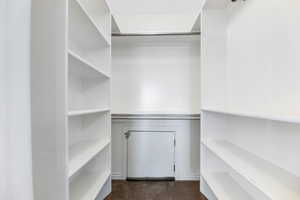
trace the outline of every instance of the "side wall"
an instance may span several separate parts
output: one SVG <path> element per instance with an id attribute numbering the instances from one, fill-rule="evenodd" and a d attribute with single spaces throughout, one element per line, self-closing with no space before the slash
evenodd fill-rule
<path id="1" fill-rule="evenodd" d="M 30 101 L 30 12 L 31 0 L 1 0 L 0 3 L 0 200 L 33 200 L 32 177 L 31 150 L 31 136 Z"/>

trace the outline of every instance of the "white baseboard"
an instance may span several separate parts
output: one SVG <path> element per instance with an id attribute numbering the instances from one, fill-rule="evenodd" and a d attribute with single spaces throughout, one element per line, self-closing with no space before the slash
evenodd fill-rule
<path id="1" fill-rule="evenodd" d="M 190 176 L 185 176 L 175 177 L 176 181 L 199 181 L 200 179 L 200 175 L 188 175 Z"/>
<path id="2" fill-rule="evenodd" d="M 126 176 L 125 178 L 122 174 L 118 173 L 113 173 L 112 176 L 112 180 L 126 180 Z"/>
<path id="3" fill-rule="evenodd" d="M 199 181 L 200 179 L 200 175 L 187 175 L 189 176 L 185 176 L 175 177 L 176 182 L 177 181 Z M 126 177 L 119 173 L 113 173 L 112 176 L 112 180 L 126 180 Z"/>

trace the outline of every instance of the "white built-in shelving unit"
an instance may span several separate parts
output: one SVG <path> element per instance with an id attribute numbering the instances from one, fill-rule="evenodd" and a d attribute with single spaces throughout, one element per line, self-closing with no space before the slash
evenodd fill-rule
<path id="1" fill-rule="evenodd" d="M 261 200 L 280 200 L 284 199 L 295 200 L 300 200 L 300 147 L 299 143 L 300 139 L 300 83 L 300 61 L 298 53 L 300 49 L 300 20 L 299 3 L 291 0 L 284 1 L 270 0 L 206 0 L 203 4 L 201 28 L 201 69 L 202 104 L 201 127 L 201 190 L 209 199 L 234 200 L 248 199 Z"/>
<path id="2" fill-rule="evenodd" d="M 32 6 L 33 14 L 32 37 L 33 54 L 32 58 L 33 62 L 32 74 L 33 84 L 32 96 L 33 100 L 32 108 L 33 112 L 33 133 L 32 137 L 33 155 L 34 193 L 35 199 L 52 200 L 86 200 L 103 199 L 111 190 L 111 118 L 110 114 L 111 60 L 111 16 L 109 8 L 105 0 L 54 0 L 34 1 Z"/>
<path id="3" fill-rule="evenodd" d="M 110 130 L 110 55 L 111 51 L 110 46 L 110 12 L 104 0 L 99 1 L 95 0 L 86 1 L 82 0 L 69 0 L 69 6 L 68 11 L 69 15 L 68 52 L 68 138 L 69 147 L 68 149 L 69 155 L 68 169 L 69 185 L 69 200 L 92 200 L 96 198 L 101 189 L 110 178 L 110 143 L 111 141 Z"/>

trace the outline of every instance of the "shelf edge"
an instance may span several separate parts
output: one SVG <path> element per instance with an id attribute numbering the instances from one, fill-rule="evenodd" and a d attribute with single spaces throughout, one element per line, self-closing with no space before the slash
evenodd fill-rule
<path id="1" fill-rule="evenodd" d="M 110 78 L 110 75 L 107 73 L 99 69 L 92 64 L 90 62 L 83 58 L 81 56 L 69 49 L 68 52 L 69 55 L 72 56 L 72 57 L 85 65 L 86 65 L 91 69 L 95 71 L 100 74 L 102 74 L 99 76 L 103 76 L 108 79 Z"/>
<path id="2" fill-rule="evenodd" d="M 245 169 L 242 169 L 233 165 L 232 164 L 232 163 L 227 160 L 225 155 L 224 157 L 223 154 L 216 150 L 215 149 L 214 147 L 211 147 L 210 142 L 207 142 L 201 141 L 201 144 L 205 146 L 205 148 L 209 149 L 211 152 L 224 162 L 232 169 L 256 188 L 263 194 L 269 198 L 271 199 L 279 199 L 279 197 L 277 198 L 274 198 L 274 195 L 270 194 L 270 191 L 266 191 L 265 187 L 250 177 L 249 174 L 245 173 L 244 170 Z M 273 167 L 279 167 L 273 164 L 271 164 L 275 166 Z M 260 159 L 262 158 L 257 157 Z M 248 151 L 247 153 L 249 153 Z M 267 160 L 266 162 L 268 162 Z M 277 197 L 277 195 L 275 196 Z"/>
<path id="3" fill-rule="evenodd" d="M 257 119 L 263 120 L 267 120 L 281 122 L 297 124 L 300 124 L 300 117 L 299 119 L 295 118 L 287 117 L 276 117 L 267 115 L 251 114 L 235 112 L 231 112 L 227 111 L 214 109 L 205 108 L 200 110 L 203 112 L 209 112 L 221 114 L 228 115 L 243 117 Z"/>
<path id="4" fill-rule="evenodd" d="M 69 111 L 68 114 L 69 117 L 84 115 L 99 113 L 105 112 L 109 112 L 111 110 L 108 108 L 104 108 L 106 109 L 95 109 L 85 110 L 81 110 Z"/>
<path id="5" fill-rule="evenodd" d="M 73 170 L 69 170 L 68 177 L 69 179 L 75 174 L 79 171 L 90 161 L 97 155 L 104 150 L 107 146 L 111 144 L 111 140 L 106 140 L 108 141 L 103 142 L 103 144 L 101 144 L 101 148 L 99 145 L 99 149 L 98 147 L 97 151 L 94 151 L 89 158 L 88 158 L 77 167 L 76 166 Z M 70 165 L 70 160 L 69 162 L 69 167 Z M 71 169 L 71 167 L 68 168 Z"/>

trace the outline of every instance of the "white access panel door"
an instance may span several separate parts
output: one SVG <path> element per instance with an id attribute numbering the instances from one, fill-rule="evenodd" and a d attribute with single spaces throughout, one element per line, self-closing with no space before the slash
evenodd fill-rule
<path id="1" fill-rule="evenodd" d="M 130 179 L 169 178 L 175 177 L 175 147 L 175 132 L 146 131 L 129 131 L 127 134 L 127 151 L 128 157 L 127 162 L 127 178 Z"/>

